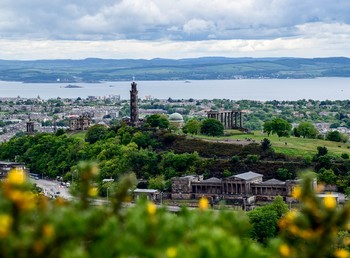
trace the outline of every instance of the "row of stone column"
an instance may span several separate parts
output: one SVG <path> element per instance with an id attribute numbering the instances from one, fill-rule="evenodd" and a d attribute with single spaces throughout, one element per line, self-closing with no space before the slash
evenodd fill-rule
<path id="1" fill-rule="evenodd" d="M 223 125 L 225 129 L 239 128 L 243 128 L 243 116 L 241 111 L 224 111 L 220 112 L 212 112 L 208 113 L 208 118 L 213 118 L 221 122 Z M 239 121 L 239 126 L 238 123 L 238 119 Z"/>
<path id="2" fill-rule="evenodd" d="M 252 194 L 255 195 L 264 195 L 271 196 L 280 195 L 281 193 L 285 193 L 286 195 L 286 191 L 285 187 L 281 187 L 265 186 L 256 186 L 252 187 Z"/>

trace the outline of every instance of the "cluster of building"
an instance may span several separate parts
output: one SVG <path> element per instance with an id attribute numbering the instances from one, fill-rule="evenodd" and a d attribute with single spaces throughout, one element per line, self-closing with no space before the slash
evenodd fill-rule
<path id="1" fill-rule="evenodd" d="M 282 196 L 286 201 L 290 201 L 293 189 L 298 184 L 298 180 L 292 180 L 282 181 L 275 179 L 263 181 L 263 175 L 261 174 L 250 171 L 221 179 L 213 177 L 204 180 L 202 175 L 191 175 L 172 178 L 172 188 L 171 199 L 183 199 L 187 200 L 200 198 L 205 196 L 214 201 L 224 200 L 228 203 L 234 203 L 236 202 L 248 205 L 253 203 L 258 200 L 265 201 L 269 201 L 273 199 L 277 196 Z"/>

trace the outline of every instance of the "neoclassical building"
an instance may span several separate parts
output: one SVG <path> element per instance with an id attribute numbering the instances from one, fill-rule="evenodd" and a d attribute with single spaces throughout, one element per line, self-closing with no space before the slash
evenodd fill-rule
<path id="1" fill-rule="evenodd" d="M 293 189 L 298 184 L 298 180 L 292 180 L 282 181 L 275 179 L 271 179 L 263 182 L 263 175 L 250 171 L 248 172 L 235 175 L 222 179 L 216 178 L 214 177 L 204 180 L 202 175 L 192 175 L 180 177 L 176 177 L 172 179 L 172 199 L 196 199 L 205 196 L 209 196 L 215 199 L 227 200 L 240 198 L 257 197 L 268 199 L 273 199 L 274 196 L 290 197 Z"/>
<path id="2" fill-rule="evenodd" d="M 229 111 L 225 110 L 223 111 L 208 111 L 207 113 L 207 117 L 215 119 L 219 121 L 223 124 L 225 130 L 226 129 L 244 129 L 243 126 L 243 111 L 237 110 L 233 110 Z"/>

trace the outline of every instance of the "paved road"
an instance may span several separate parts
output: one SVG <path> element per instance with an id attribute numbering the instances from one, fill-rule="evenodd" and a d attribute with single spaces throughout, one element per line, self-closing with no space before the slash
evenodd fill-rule
<path id="1" fill-rule="evenodd" d="M 43 189 L 43 192 L 46 196 L 54 198 L 59 196 L 65 199 L 71 200 L 72 198 L 71 194 L 69 192 L 69 188 L 65 187 L 67 186 L 62 186 L 60 182 L 53 180 L 54 181 L 40 179 L 36 180 L 34 179 L 32 179 L 30 180 L 40 188 Z"/>

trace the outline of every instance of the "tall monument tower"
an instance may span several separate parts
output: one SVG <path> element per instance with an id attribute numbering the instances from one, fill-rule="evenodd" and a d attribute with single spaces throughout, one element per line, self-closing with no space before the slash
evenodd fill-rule
<path id="1" fill-rule="evenodd" d="M 137 83 L 135 83 L 134 78 L 132 84 L 131 82 L 130 99 L 130 122 L 132 126 L 137 126 L 139 121 L 138 104 L 138 96 Z"/>

